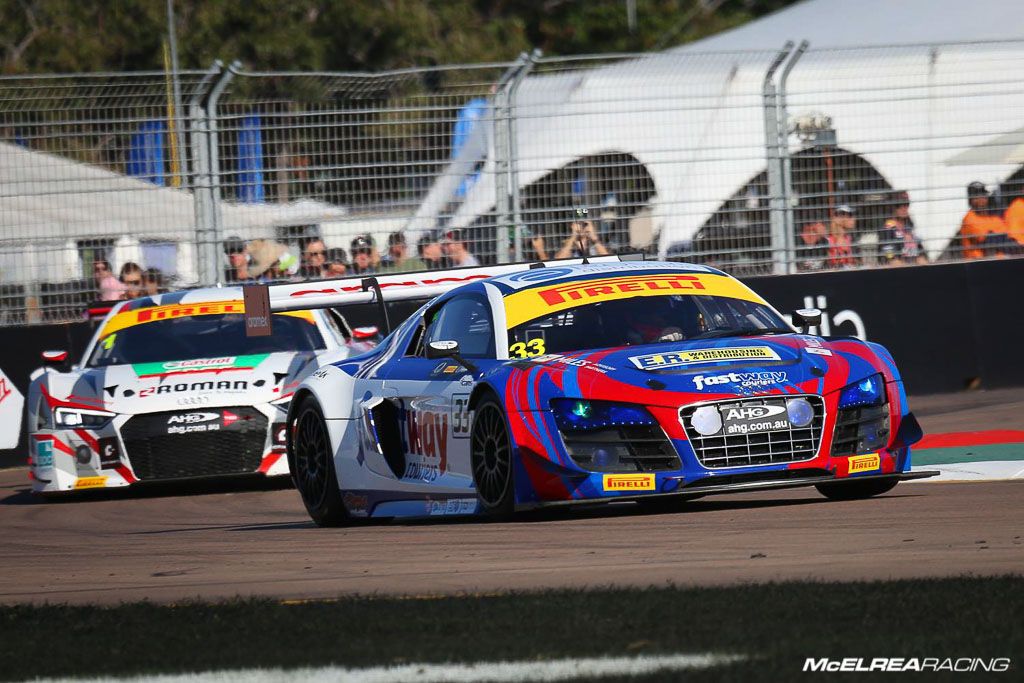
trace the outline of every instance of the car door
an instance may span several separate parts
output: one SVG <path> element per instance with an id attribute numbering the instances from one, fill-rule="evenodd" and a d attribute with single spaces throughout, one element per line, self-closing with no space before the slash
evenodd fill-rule
<path id="1" fill-rule="evenodd" d="M 472 483 L 469 448 L 471 418 L 467 404 L 475 382 L 474 375 L 457 361 L 450 359 L 428 359 L 425 352 L 426 344 L 433 341 L 452 340 L 459 343 L 463 358 L 475 364 L 494 359 L 494 327 L 489 303 L 483 293 L 467 293 L 449 299 L 436 309 L 426 311 L 422 327 L 402 356 L 390 364 L 384 382 L 389 399 L 396 404 L 403 459 L 402 480 L 463 493 Z"/>

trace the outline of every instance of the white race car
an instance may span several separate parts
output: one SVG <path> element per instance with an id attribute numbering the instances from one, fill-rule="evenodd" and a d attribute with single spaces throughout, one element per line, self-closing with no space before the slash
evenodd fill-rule
<path id="1" fill-rule="evenodd" d="M 288 403 L 301 380 L 323 364 L 343 359 L 373 346 L 359 339 L 375 335 L 375 328 L 351 330 L 340 315 L 330 310 L 302 310 L 273 314 L 271 336 L 246 336 L 242 287 L 227 287 L 176 292 L 117 303 L 98 327 L 79 364 L 69 367 L 67 351 L 43 352 L 44 367 L 33 372 L 27 396 L 26 413 L 32 490 L 43 493 L 125 486 L 140 482 L 255 473 L 271 476 L 288 474 L 284 429 Z"/>

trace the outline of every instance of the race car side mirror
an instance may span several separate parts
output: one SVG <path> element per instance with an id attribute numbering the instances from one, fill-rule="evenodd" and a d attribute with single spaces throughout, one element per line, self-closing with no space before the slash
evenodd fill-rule
<path id="1" fill-rule="evenodd" d="M 46 350 L 41 353 L 41 356 L 44 366 L 49 367 L 53 367 L 62 370 L 66 368 L 67 361 L 69 353 L 65 350 Z"/>
<path id="2" fill-rule="evenodd" d="M 822 318 L 822 310 L 815 308 L 809 308 L 807 309 L 799 309 L 793 312 L 793 319 L 802 333 L 806 334 L 810 327 L 820 326 Z"/>
<path id="3" fill-rule="evenodd" d="M 428 342 L 426 353 L 428 359 L 453 358 L 459 355 L 460 351 L 458 341 L 448 340 Z"/>
<path id="4" fill-rule="evenodd" d="M 427 343 L 426 350 L 426 357 L 429 359 L 437 359 L 450 358 L 458 362 L 471 372 L 476 373 L 478 368 L 472 363 L 461 357 L 459 345 L 457 341 L 451 340 L 440 340 Z"/>

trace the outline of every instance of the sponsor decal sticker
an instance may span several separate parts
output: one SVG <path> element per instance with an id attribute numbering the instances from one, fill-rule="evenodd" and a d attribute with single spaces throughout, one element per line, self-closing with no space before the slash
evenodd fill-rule
<path id="1" fill-rule="evenodd" d="M 854 456 L 849 458 L 849 474 L 866 471 L 873 471 L 879 469 L 880 465 L 880 456 L 876 453 L 859 456 Z"/>
<path id="2" fill-rule="evenodd" d="M 775 361 L 781 360 L 778 353 L 772 348 L 764 346 L 746 346 L 740 347 L 712 348 L 650 354 L 630 357 L 630 361 L 639 369 L 647 370 L 690 365 L 702 363 L 726 361 L 745 361 L 752 360 Z"/>
<path id="3" fill-rule="evenodd" d="M 104 487 L 108 478 L 107 476 L 93 476 L 89 477 L 80 477 L 75 484 L 75 489 L 87 489 Z"/>
<path id="4" fill-rule="evenodd" d="M 188 413 L 170 416 L 167 421 L 168 425 L 177 424 L 194 424 L 208 422 L 218 419 L 221 416 L 217 413 L 203 412 L 198 412 L 194 413 Z"/>
<path id="5" fill-rule="evenodd" d="M 183 360 L 134 364 L 133 369 L 138 377 L 156 377 L 169 375 L 205 372 L 217 372 L 229 370 L 248 370 L 257 368 L 270 354 L 255 354 L 246 356 Z"/>
<path id="6" fill-rule="evenodd" d="M 752 406 L 730 407 L 724 410 L 723 418 L 727 420 L 742 420 L 747 421 L 767 418 L 787 412 L 785 406 L 770 406 Z"/>
<path id="7" fill-rule="evenodd" d="M 655 474 L 607 474 L 603 476 L 603 489 L 606 491 L 651 491 L 655 490 Z"/>
<path id="8" fill-rule="evenodd" d="M 475 498 L 467 498 L 463 499 L 433 500 L 426 500 L 426 511 L 428 515 L 433 516 L 470 514 L 476 511 L 477 501 Z"/>
<path id="9" fill-rule="evenodd" d="M 752 389 L 767 387 L 785 383 L 788 378 L 787 372 L 775 371 L 766 372 L 734 372 L 715 375 L 697 375 L 691 378 L 697 390 L 701 391 L 709 387 L 727 384 L 732 384 L 743 388 Z"/>
<path id="10" fill-rule="evenodd" d="M 215 392 L 220 393 L 243 393 L 248 390 L 249 382 L 244 380 L 212 380 L 208 381 L 183 382 L 172 384 L 168 383 L 139 389 L 138 398 L 144 398 L 155 395 L 190 392 L 201 393 Z M 124 390 L 123 395 L 127 397 L 134 395 L 134 390 Z"/>
<path id="11" fill-rule="evenodd" d="M 808 347 L 804 350 L 810 354 L 825 356 L 832 356 L 833 352 L 827 349 L 821 348 L 812 347 Z"/>
<path id="12" fill-rule="evenodd" d="M 592 370 L 604 374 L 616 368 L 612 366 L 605 364 L 594 362 L 584 359 L 570 357 L 559 354 L 547 354 L 530 359 L 534 362 L 539 363 L 554 363 Z"/>
<path id="13" fill-rule="evenodd" d="M 633 275 L 586 279 L 550 285 L 539 284 L 535 287 L 512 293 L 504 298 L 507 327 L 512 328 L 524 322 L 553 313 L 590 303 L 630 298 L 638 296 L 691 295 L 708 296 L 719 296 L 761 303 L 765 302 L 743 284 L 729 276 L 689 273 L 638 273 Z"/>
<path id="14" fill-rule="evenodd" d="M 36 452 L 34 461 L 35 467 L 42 468 L 52 467 L 53 463 L 53 444 L 52 440 L 42 440 L 36 442 Z"/>
<path id="15" fill-rule="evenodd" d="M 368 496 L 347 491 L 343 495 L 343 504 L 350 514 L 365 516 L 368 514 L 369 506 L 369 501 Z"/>
<path id="16" fill-rule="evenodd" d="M 100 336 L 103 340 L 109 335 L 137 325 L 164 320 L 202 315 L 237 314 L 241 315 L 245 313 L 244 302 L 239 300 L 190 304 L 180 303 L 129 310 L 123 310 L 112 317 L 104 327 Z M 309 311 L 278 312 L 273 315 L 286 315 L 302 319 L 315 325 L 313 314 Z"/>

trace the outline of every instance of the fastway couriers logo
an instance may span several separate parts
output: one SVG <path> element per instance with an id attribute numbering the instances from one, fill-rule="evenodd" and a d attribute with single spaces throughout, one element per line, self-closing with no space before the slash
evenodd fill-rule
<path id="1" fill-rule="evenodd" d="M 727 384 L 731 384 L 745 388 L 760 388 L 785 383 L 787 379 L 787 372 L 749 372 L 747 373 L 727 373 L 716 375 L 697 375 L 692 378 L 693 383 L 698 391 L 703 391 L 706 387 Z"/>
<path id="2" fill-rule="evenodd" d="M 803 668 L 803 672 L 938 672 L 942 671 L 955 672 L 1007 672 L 1011 664 L 1011 658 L 993 658 L 989 659 L 977 658 L 898 658 L 882 657 L 869 659 L 861 658 L 844 658 L 840 659 L 820 658 L 806 658 Z"/>

